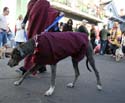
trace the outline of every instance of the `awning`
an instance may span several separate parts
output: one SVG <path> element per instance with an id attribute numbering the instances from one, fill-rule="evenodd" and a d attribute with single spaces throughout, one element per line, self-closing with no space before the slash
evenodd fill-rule
<path id="1" fill-rule="evenodd" d="M 68 17 L 78 20 L 83 21 L 81 20 L 85 19 L 90 23 L 92 24 L 103 23 L 103 20 L 100 19 L 96 17 L 86 13 L 76 10 L 75 9 L 62 4 L 55 2 L 51 2 L 51 5 L 55 8 L 59 10 L 64 12 L 66 17 Z"/>

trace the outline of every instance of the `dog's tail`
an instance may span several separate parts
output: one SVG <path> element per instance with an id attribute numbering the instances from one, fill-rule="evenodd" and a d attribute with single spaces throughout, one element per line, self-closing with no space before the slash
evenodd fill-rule
<path id="1" fill-rule="evenodd" d="M 89 69 L 88 59 L 87 57 L 86 62 L 86 66 L 89 71 L 92 72 L 90 68 Z"/>

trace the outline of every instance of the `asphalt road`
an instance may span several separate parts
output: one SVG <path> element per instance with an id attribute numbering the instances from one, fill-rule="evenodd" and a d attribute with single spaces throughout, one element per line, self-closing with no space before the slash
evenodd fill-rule
<path id="1" fill-rule="evenodd" d="M 91 73 L 87 70 L 85 64 L 85 60 L 81 61 L 79 65 L 80 73 L 81 74 L 78 81 L 77 81 L 76 85 L 73 89 L 69 88 L 66 87 L 66 84 L 72 81 L 74 76 L 74 74 L 71 63 L 70 58 L 60 61 L 57 67 L 57 72 L 56 87 L 55 91 L 53 95 L 49 97 L 44 97 L 44 92 L 49 88 L 50 80 L 50 68 L 51 67 L 47 66 L 47 72 L 42 74 L 39 74 L 35 76 L 30 76 L 23 82 L 21 86 L 15 87 L 12 83 L 19 78 L 19 76 L 15 71 L 16 68 L 18 68 L 18 67 L 12 68 L 11 68 L 6 65 L 8 61 L 8 59 L 1 59 L 0 62 L 0 103 L 125 103 L 125 58 L 121 61 L 119 63 L 114 61 L 114 59 L 109 56 L 95 56 L 96 61 L 96 65 L 100 73 L 102 83 L 103 87 L 103 91 L 98 91 L 96 87 L 96 81 L 95 76 L 93 72 Z M 21 61 L 20 66 L 24 63 L 22 62 Z"/>

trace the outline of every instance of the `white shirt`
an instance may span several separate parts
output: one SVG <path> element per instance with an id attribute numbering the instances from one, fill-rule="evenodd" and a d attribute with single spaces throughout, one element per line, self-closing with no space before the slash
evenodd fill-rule
<path id="1" fill-rule="evenodd" d="M 16 42 L 26 42 L 27 40 L 26 39 L 26 35 L 23 33 L 25 32 L 23 28 L 22 30 L 21 23 L 22 25 L 22 20 L 17 20 L 16 25 L 16 30 L 17 28 L 15 39 Z"/>
<path id="2" fill-rule="evenodd" d="M 6 30 L 7 30 L 7 23 L 6 16 L 2 15 L 0 15 L 0 28 Z"/>

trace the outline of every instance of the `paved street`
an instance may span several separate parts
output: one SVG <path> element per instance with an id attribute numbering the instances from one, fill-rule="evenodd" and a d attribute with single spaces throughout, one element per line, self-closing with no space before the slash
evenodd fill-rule
<path id="1" fill-rule="evenodd" d="M 85 64 L 85 60 L 81 61 L 79 67 L 81 74 L 75 88 L 71 89 L 66 87 L 66 84 L 72 81 L 74 74 L 71 63 L 70 58 L 68 58 L 60 62 L 59 61 L 57 72 L 56 88 L 54 93 L 51 97 L 46 97 L 44 96 L 44 92 L 48 89 L 50 81 L 50 69 L 48 65 L 47 68 L 47 72 L 43 74 L 39 74 L 36 76 L 30 76 L 23 82 L 21 86 L 17 87 L 15 87 L 12 83 L 20 77 L 18 75 L 14 70 L 19 67 L 11 68 L 6 65 L 8 60 L 9 59 L 1 59 L 0 62 L 0 103 L 125 103 L 125 58 L 120 62 L 118 63 L 113 60 L 114 59 L 109 56 L 97 56 L 99 55 L 95 56 L 96 62 L 97 67 L 100 73 L 103 86 L 103 91 L 99 92 L 96 88 L 96 83 L 95 76 L 93 72 L 91 73 L 87 70 Z M 22 65 L 22 64 L 23 63 L 19 64 Z"/>

